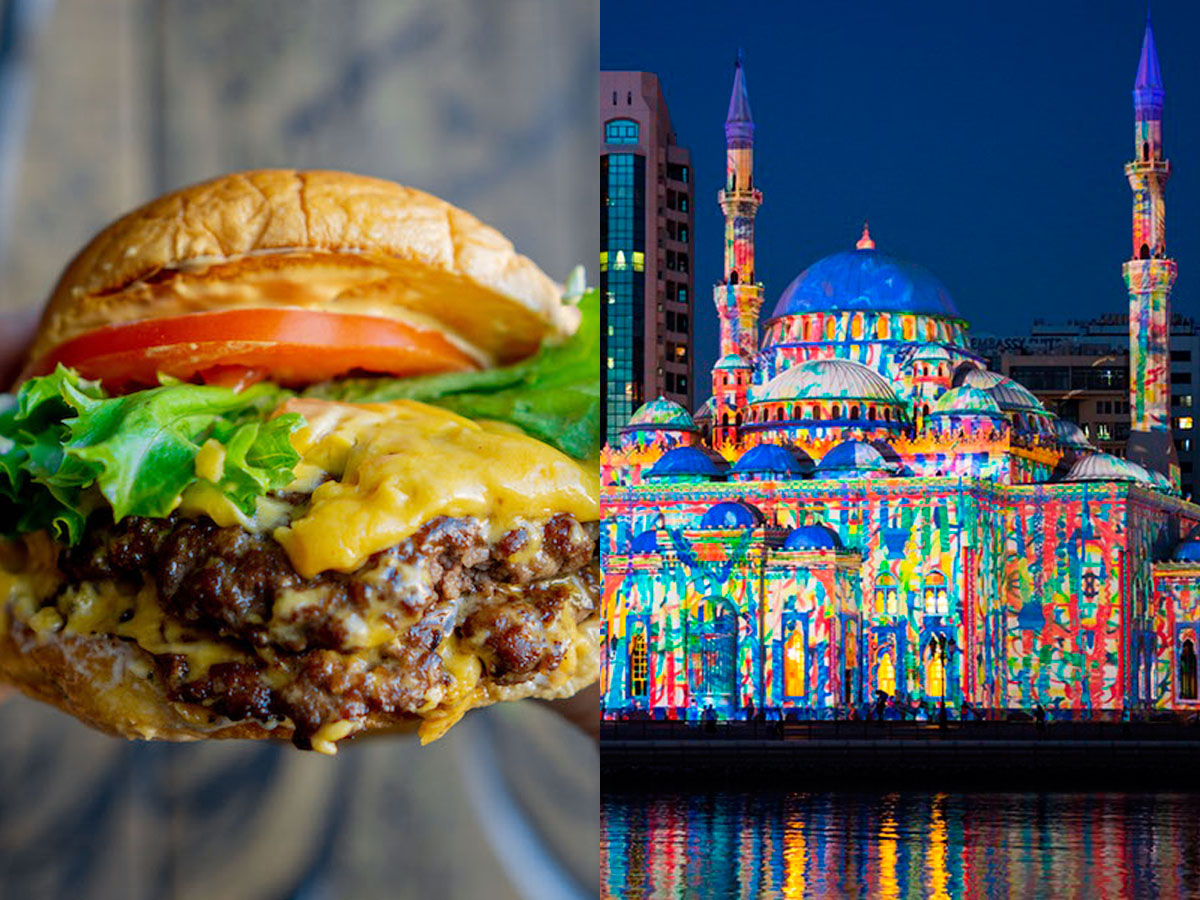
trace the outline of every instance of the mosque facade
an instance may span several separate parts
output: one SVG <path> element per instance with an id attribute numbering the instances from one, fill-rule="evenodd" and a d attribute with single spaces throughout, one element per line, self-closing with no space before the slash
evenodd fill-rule
<path id="1" fill-rule="evenodd" d="M 1123 269 L 1130 296 L 1132 434 L 1125 459 L 1096 451 L 1078 427 L 1053 415 L 1021 384 L 989 370 L 967 341 L 967 324 L 945 286 L 926 270 L 878 251 L 866 227 L 855 248 L 815 261 L 783 290 L 763 322 L 764 289 L 754 272 L 754 220 L 763 196 L 753 179 L 754 124 L 740 58 L 726 122 L 727 170 L 719 201 L 726 220 L 723 280 L 713 290 L 721 331 L 721 355 L 712 372 L 712 398 L 694 413 L 660 398 L 641 407 L 603 454 L 603 699 L 606 718 L 841 718 L 896 705 L 996 714 L 1042 707 L 1050 717 L 1103 719 L 1152 710 L 1200 711 L 1197 676 L 1200 622 L 1200 507 L 1180 497 L 1169 415 L 1169 304 L 1176 263 L 1166 255 L 1164 189 L 1170 170 L 1162 149 L 1162 80 L 1148 23 L 1134 92 L 1136 157 L 1125 169 L 1134 194 L 1133 254 Z"/>

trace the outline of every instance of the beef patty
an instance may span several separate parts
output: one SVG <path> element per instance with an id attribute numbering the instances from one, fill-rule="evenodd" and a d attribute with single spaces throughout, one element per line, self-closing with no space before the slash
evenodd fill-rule
<path id="1" fill-rule="evenodd" d="M 484 522 L 463 518 L 436 518 L 407 540 L 374 555 L 354 573 L 326 572 L 307 580 L 295 572 L 285 551 L 268 535 L 175 515 L 165 519 L 130 518 L 90 528 L 83 541 L 60 555 L 59 567 L 66 577 L 60 598 L 84 585 L 111 582 L 153 586 L 165 618 L 198 635 L 239 648 L 241 661 L 223 661 L 194 672 L 186 654 L 164 653 L 153 656 L 171 700 L 198 703 L 229 719 L 292 720 L 296 745 L 306 747 L 321 725 L 370 715 L 425 711 L 449 689 L 452 678 L 437 650 L 448 634 L 480 659 L 485 676 L 498 685 L 521 683 L 560 665 L 567 645 L 558 626 L 566 617 L 578 623 L 594 612 L 599 596 L 597 525 L 561 515 L 511 531 L 491 544 Z M 133 590 L 129 609 L 120 614 L 120 623 L 134 616 Z"/>

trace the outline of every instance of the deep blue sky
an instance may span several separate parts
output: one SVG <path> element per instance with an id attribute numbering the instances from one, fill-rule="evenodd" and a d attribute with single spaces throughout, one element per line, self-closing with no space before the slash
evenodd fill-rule
<path id="1" fill-rule="evenodd" d="M 1121 167 L 1133 154 L 1132 87 L 1144 30 L 1145 6 L 1139 2 L 968 3 L 816 2 L 602 0 L 601 68 L 648 70 L 659 75 L 679 140 L 691 150 L 696 179 L 697 401 L 707 394 L 707 373 L 716 353 L 716 319 L 710 292 L 721 267 L 721 216 L 714 198 L 723 178 L 725 117 L 736 49 L 742 46 L 756 130 L 755 183 L 766 195 L 757 220 L 757 267 L 770 308 L 791 279 L 813 260 L 853 245 L 867 216 L 879 249 L 923 265 L 944 281 L 975 332 L 1020 333 L 1037 317 L 1077 318 L 1126 308 L 1120 265 L 1130 254 L 1131 195 Z M 1200 2 L 1154 0 L 1153 16 L 1166 93 L 1164 142 L 1174 169 L 1167 193 L 1168 252 L 1180 262 L 1173 309 L 1195 316 L 1200 260 Z"/>

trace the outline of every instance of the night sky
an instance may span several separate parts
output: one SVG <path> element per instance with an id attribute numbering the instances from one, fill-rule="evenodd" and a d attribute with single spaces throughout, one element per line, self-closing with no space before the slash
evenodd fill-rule
<path id="1" fill-rule="evenodd" d="M 1128 308 L 1120 267 L 1131 253 L 1131 195 L 1121 167 L 1134 155 L 1132 90 L 1144 29 L 1145 5 L 1135 2 L 978 3 L 650 2 L 646 0 L 602 0 L 602 68 L 649 70 L 659 75 L 679 142 L 691 150 L 695 179 L 697 405 L 708 392 L 708 371 L 717 354 L 717 328 L 710 288 L 721 272 L 722 222 L 715 198 L 724 175 L 724 121 L 738 46 L 743 50 L 756 134 L 755 183 L 765 194 L 756 229 L 757 271 L 766 288 L 764 317 L 791 279 L 819 257 L 854 246 L 866 216 L 879 250 L 924 265 L 946 284 L 975 333 L 1023 333 L 1035 318 L 1084 318 Z M 1200 281 L 1200 112 L 1200 3 L 1154 0 L 1153 19 L 1165 87 L 1164 144 L 1174 170 L 1167 191 L 1167 249 L 1180 264 L 1172 308 L 1197 316 L 1196 286 Z"/>

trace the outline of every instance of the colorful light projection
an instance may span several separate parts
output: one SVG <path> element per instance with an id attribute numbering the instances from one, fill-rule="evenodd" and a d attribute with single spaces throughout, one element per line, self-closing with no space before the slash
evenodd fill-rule
<path id="1" fill-rule="evenodd" d="M 753 256 L 753 212 L 762 198 L 751 184 L 753 127 L 740 60 L 726 126 L 731 179 L 721 201 L 727 218 L 726 279 L 714 290 L 722 323 L 722 357 L 713 371 L 714 397 L 702 430 L 685 410 L 656 401 L 642 409 L 602 457 L 604 630 L 602 682 L 606 717 L 710 718 L 866 716 L 882 691 L 884 716 L 963 710 L 1046 712 L 1060 718 L 1116 718 L 1137 709 L 1193 710 L 1200 570 L 1168 562 L 1178 544 L 1200 521 L 1200 507 L 1179 499 L 1170 480 L 1092 448 L 1078 428 L 1058 420 L 1023 386 L 986 368 L 967 346 L 966 325 L 944 285 L 927 271 L 878 252 L 866 231 L 855 249 L 814 262 L 781 293 L 760 350 L 756 345 L 761 288 L 731 276 Z M 1134 355 L 1135 421 L 1156 429 L 1166 384 L 1166 313 L 1174 263 L 1159 255 L 1161 192 L 1147 189 L 1142 232 L 1157 236 L 1148 258 L 1131 260 L 1125 271 L 1150 282 L 1131 286 L 1131 332 L 1143 348 Z M 1131 164 L 1131 178 L 1166 180 L 1154 120 L 1157 63 L 1149 30 L 1138 82 L 1148 98 L 1138 107 L 1147 158 Z"/>

